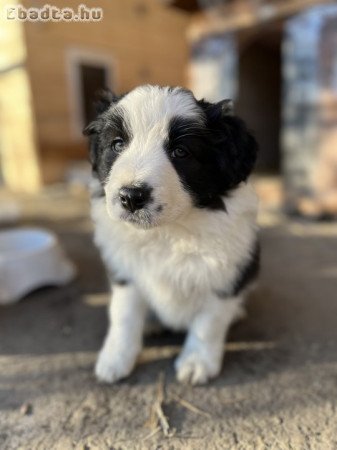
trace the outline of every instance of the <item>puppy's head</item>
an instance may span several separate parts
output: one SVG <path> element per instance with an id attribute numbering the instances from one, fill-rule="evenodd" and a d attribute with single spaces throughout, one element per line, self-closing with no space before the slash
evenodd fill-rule
<path id="1" fill-rule="evenodd" d="M 180 88 L 163 88 L 156 86 L 142 86 L 121 97 L 117 97 L 106 91 L 98 104 L 98 114 L 96 119 L 85 128 L 84 133 L 90 137 L 90 157 L 94 173 L 102 185 L 105 194 L 108 213 L 112 219 L 129 222 L 139 227 L 146 228 L 173 221 L 194 208 L 224 209 L 223 197 L 241 182 L 246 180 L 252 169 L 256 158 L 257 144 L 240 119 L 232 115 L 231 104 L 228 100 L 214 104 L 196 100 L 191 92 Z"/>

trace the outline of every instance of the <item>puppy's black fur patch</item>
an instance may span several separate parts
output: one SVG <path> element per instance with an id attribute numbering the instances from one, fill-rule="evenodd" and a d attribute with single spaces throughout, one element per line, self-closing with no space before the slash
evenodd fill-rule
<path id="1" fill-rule="evenodd" d="M 223 101 L 218 104 L 211 104 L 200 100 L 198 104 L 204 113 L 206 120 L 205 125 L 187 118 L 177 117 L 172 119 L 169 126 L 168 136 L 165 147 L 169 156 L 175 148 L 184 148 L 190 153 L 186 158 L 171 158 L 172 163 L 176 170 L 183 184 L 191 194 L 197 207 L 218 210 L 226 210 L 222 197 L 226 196 L 230 190 L 234 188 L 241 182 L 246 180 L 253 168 L 257 154 L 257 145 L 254 137 L 250 134 L 242 120 L 237 117 L 229 115 L 227 110 L 223 106 Z"/>
<path id="2" fill-rule="evenodd" d="M 119 153 L 113 150 L 112 145 L 113 140 L 118 137 L 123 139 L 125 148 L 132 139 L 132 133 L 125 119 L 123 111 L 120 107 L 116 106 L 112 112 L 107 117 L 106 112 L 112 104 L 117 104 L 121 97 L 116 97 L 112 95 L 105 97 L 98 104 L 98 117 L 84 129 L 84 134 L 89 136 L 89 150 L 93 173 L 100 181 L 102 186 L 107 178 L 114 161 L 118 158 Z"/>
<path id="3" fill-rule="evenodd" d="M 221 190 L 221 183 L 222 176 L 217 159 L 217 155 L 210 146 L 210 138 L 208 130 L 199 123 L 190 119 L 179 117 L 175 117 L 170 122 L 168 132 L 168 137 L 164 145 L 168 155 L 185 188 L 189 191 L 193 198 L 195 206 L 200 207 L 207 207 L 211 209 L 224 209 L 224 205 L 222 200 L 219 195 Z M 185 158 L 172 158 L 171 153 L 178 148 L 186 150 L 189 155 Z"/>
<path id="4" fill-rule="evenodd" d="M 108 277 L 111 284 L 112 285 L 122 286 L 126 286 L 131 283 L 130 282 L 130 281 L 125 278 L 118 275 L 115 271 L 110 268 L 108 271 Z"/>
<path id="5" fill-rule="evenodd" d="M 130 283 L 125 279 L 118 278 L 113 280 L 113 285 L 124 286 L 126 286 Z"/>
<path id="6" fill-rule="evenodd" d="M 245 288 L 252 282 L 254 281 L 258 274 L 260 266 L 260 246 L 258 241 L 257 241 L 252 252 L 249 260 L 243 265 L 239 268 L 238 274 L 232 285 L 231 289 L 226 290 L 222 291 L 216 291 L 217 296 L 222 299 L 230 298 L 231 297 L 236 296 Z"/>

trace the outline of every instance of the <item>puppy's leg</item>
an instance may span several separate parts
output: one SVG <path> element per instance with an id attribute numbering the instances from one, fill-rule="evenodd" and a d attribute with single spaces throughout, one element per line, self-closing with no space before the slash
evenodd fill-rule
<path id="1" fill-rule="evenodd" d="M 177 379 L 181 382 L 195 384 L 201 384 L 206 383 L 209 379 L 218 375 L 221 369 L 222 362 L 225 346 L 224 340 L 230 325 L 237 317 L 241 313 L 242 297 L 235 297 L 224 299 L 220 299 L 214 296 L 208 299 L 205 303 L 205 307 L 195 317 L 190 326 L 186 340 L 181 353 L 175 361 L 175 366 L 177 373 Z"/>
<path id="2" fill-rule="evenodd" d="M 96 376 L 101 381 L 112 383 L 129 375 L 134 367 L 138 355 L 142 346 L 142 337 L 146 310 L 146 306 L 143 300 L 133 285 L 115 285 L 113 288 L 113 294 L 109 309 L 110 325 L 108 333 L 105 339 L 104 344 L 99 354 L 95 369 Z"/>

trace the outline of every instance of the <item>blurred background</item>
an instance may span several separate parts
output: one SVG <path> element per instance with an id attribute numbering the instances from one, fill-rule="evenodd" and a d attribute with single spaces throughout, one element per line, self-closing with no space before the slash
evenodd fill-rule
<path id="1" fill-rule="evenodd" d="M 1 26 L 0 81 L 0 169 L 2 186 L 18 192 L 33 192 L 48 184 L 67 180 L 72 176 L 84 176 L 87 147 L 81 131 L 91 117 L 94 94 L 99 88 L 108 86 L 117 93 L 123 93 L 140 84 L 180 85 L 190 88 L 197 97 L 214 101 L 231 97 L 235 102 L 237 114 L 241 115 L 255 133 L 261 149 L 256 173 L 278 176 L 284 191 L 283 205 L 288 211 L 316 217 L 337 214 L 337 150 L 337 6 L 334 2 L 307 0 L 298 1 L 226 0 L 131 0 L 90 2 L 90 6 L 103 8 L 103 19 L 95 22 L 37 21 L 6 20 L 4 13 Z M 55 1 L 54 6 L 78 9 L 78 1 Z M 25 7 L 43 7 L 44 1 L 23 1 Z"/>
<path id="2" fill-rule="evenodd" d="M 79 448 L 111 448 L 120 438 L 127 442 L 144 438 L 142 419 L 146 417 L 154 383 L 162 369 L 176 392 L 203 409 L 217 412 L 211 420 L 184 409 L 172 401 L 165 412 L 180 434 L 195 435 L 195 448 L 336 448 L 337 346 L 337 2 L 320 0 L 93 0 L 86 6 L 103 9 L 103 17 L 95 22 L 14 20 L 6 16 L 7 1 L 0 0 L 0 294 L 10 302 L 25 297 L 20 303 L 0 309 L 0 448 L 41 448 L 54 448 L 55 438 L 62 450 L 80 442 Z M 161 340 L 148 341 L 143 354 L 143 366 L 125 383 L 108 389 L 97 385 L 91 371 L 107 325 L 106 308 L 110 296 L 103 266 L 93 243 L 87 188 L 90 178 L 87 144 L 81 132 L 92 117 L 92 103 L 96 91 L 105 86 L 120 94 L 142 84 L 181 85 L 192 90 L 196 97 L 214 101 L 233 98 L 236 113 L 245 119 L 261 146 L 253 181 L 261 200 L 259 218 L 262 246 L 262 268 L 259 286 L 248 305 L 249 319 L 232 330 L 223 375 L 208 389 L 188 391 L 175 385 L 171 360 L 183 340 L 165 335 Z M 49 265 L 29 259 L 20 265 L 14 258 L 18 252 L 46 242 L 46 237 L 29 234 L 17 242 L 8 231 L 40 227 L 56 236 L 64 253 L 58 261 L 65 271 L 61 277 L 42 280 L 11 300 L 3 288 L 11 277 L 15 288 L 32 273 L 40 276 Z M 44 0 L 10 1 L 11 6 L 44 8 Z M 51 5 L 76 11 L 80 3 L 74 0 L 54 0 Z M 248 446 L 237 447 L 241 438 Z M 63 284 L 57 289 L 44 285 Z"/>

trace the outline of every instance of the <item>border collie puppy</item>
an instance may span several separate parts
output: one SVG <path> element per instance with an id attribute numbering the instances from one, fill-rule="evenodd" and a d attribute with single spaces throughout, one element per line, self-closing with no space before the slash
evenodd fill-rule
<path id="1" fill-rule="evenodd" d="M 224 351 L 224 342 L 229 326 L 241 313 L 244 299 L 258 271 L 258 248 L 256 219 L 257 199 L 247 180 L 256 160 L 257 144 L 242 121 L 233 115 L 231 102 L 227 100 L 214 104 L 196 100 L 191 92 L 186 89 L 146 85 L 139 87 L 119 98 L 106 91 L 97 105 L 97 117 L 83 132 L 90 137 L 90 155 L 93 171 L 92 204 L 92 216 L 95 223 L 95 241 L 99 248 L 111 278 L 113 296 L 109 311 L 110 327 L 97 361 L 95 371 L 98 379 L 105 382 L 114 382 L 129 375 L 133 369 L 141 349 L 144 324 L 148 309 L 152 310 L 165 325 L 177 330 L 187 330 L 187 338 L 175 364 L 178 381 L 194 384 L 205 383 L 220 373 Z"/>

